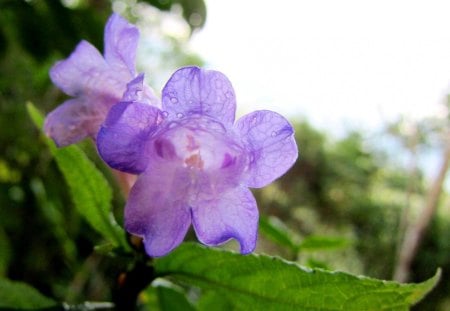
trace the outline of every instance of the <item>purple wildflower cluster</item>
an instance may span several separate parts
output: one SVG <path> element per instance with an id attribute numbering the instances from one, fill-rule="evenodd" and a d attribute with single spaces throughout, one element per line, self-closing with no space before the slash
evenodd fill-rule
<path id="1" fill-rule="evenodd" d="M 184 67 L 174 73 L 163 89 L 161 104 L 144 81 L 144 76 L 135 74 L 134 63 L 139 30 L 114 13 L 105 28 L 105 49 L 104 58 L 87 42 L 81 42 L 69 58 L 56 64 L 50 72 L 53 82 L 65 92 L 73 97 L 48 115 L 45 125 L 46 132 L 60 146 L 68 145 L 88 136 L 95 138 L 100 156 L 111 168 L 138 175 L 138 179 L 132 188 L 125 207 L 125 227 L 128 232 L 143 238 L 147 253 L 151 256 L 163 256 L 179 245 L 192 224 L 198 238 L 203 244 L 214 246 L 233 238 L 240 243 L 241 253 L 245 254 L 253 251 L 256 245 L 258 220 L 258 211 L 255 199 L 249 189 L 263 187 L 285 173 L 295 162 L 298 152 L 292 127 L 284 117 L 272 111 L 255 111 L 235 121 L 236 100 L 233 88 L 226 76 L 219 72 L 192 67 Z"/>

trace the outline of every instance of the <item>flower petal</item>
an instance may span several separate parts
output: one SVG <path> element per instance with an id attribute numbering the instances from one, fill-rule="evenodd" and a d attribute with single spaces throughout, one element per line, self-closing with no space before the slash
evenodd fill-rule
<path id="1" fill-rule="evenodd" d="M 249 154 L 249 166 L 247 174 L 247 179 L 245 183 L 248 187 L 263 187 L 282 175 L 293 165 L 298 156 L 298 150 L 294 136 L 294 129 L 284 117 L 275 112 L 262 110 L 253 112 L 242 117 L 235 123 L 235 128 L 241 138 L 243 143 Z"/>
<path id="2" fill-rule="evenodd" d="M 135 76 L 135 64 L 136 52 L 138 44 L 139 34 L 139 30 L 133 25 L 128 22 L 118 14 L 114 13 L 109 19 L 105 27 L 104 41 L 104 55 L 107 62 L 117 70 L 128 71 L 130 76 Z"/>
<path id="3" fill-rule="evenodd" d="M 149 255 L 154 257 L 163 256 L 179 245 L 183 240 L 190 225 L 191 219 L 190 212 L 183 199 L 186 190 L 176 173 L 176 169 L 174 166 L 168 167 L 167 165 L 160 167 L 154 165 L 137 179 L 137 181 L 131 190 L 125 209 L 125 227 L 128 232 L 143 237 L 146 250 Z"/>
<path id="4" fill-rule="evenodd" d="M 156 107 L 160 107 L 160 101 L 155 95 L 152 89 L 145 84 L 144 83 L 144 74 L 142 73 L 135 78 L 127 84 L 127 89 L 123 95 L 122 101 L 135 101 L 155 106 Z"/>
<path id="5" fill-rule="evenodd" d="M 195 231 L 199 240 L 203 243 L 207 245 L 213 246 L 221 244 L 232 238 L 239 240 L 241 253 L 246 254 L 251 252 L 255 249 L 257 237 L 258 217 L 258 211 L 255 200 L 251 192 L 245 187 L 232 188 L 232 189 L 213 198 L 205 198 L 196 202 L 192 209 L 192 220 Z"/>
<path id="6" fill-rule="evenodd" d="M 106 114 L 106 106 L 102 105 L 93 105 L 90 101 L 85 98 L 69 99 L 47 115 L 44 125 L 44 130 L 47 136 L 51 137 L 55 142 L 58 147 L 66 146 L 77 142 L 88 136 L 95 137 L 98 129 Z"/>
<path id="7" fill-rule="evenodd" d="M 142 82 L 143 76 L 141 75 L 128 84 L 128 89 L 123 98 L 130 101 L 121 102 L 113 106 L 110 110 L 105 121 L 101 127 L 97 136 L 97 147 L 100 155 L 104 161 L 114 168 L 129 173 L 140 173 L 144 171 L 148 163 L 148 158 L 145 149 L 146 144 L 152 134 L 156 129 L 161 117 L 159 109 L 148 104 L 144 94 Z M 138 102 L 143 101 L 144 103 Z"/>
<path id="8" fill-rule="evenodd" d="M 87 93 L 90 85 L 97 79 L 99 74 L 107 69 L 107 65 L 102 56 L 96 48 L 87 41 L 81 41 L 76 48 L 68 58 L 62 61 L 57 62 L 50 70 L 50 77 L 53 83 L 65 93 L 71 96 L 77 96 L 83 93 Z"/>
<path id="9" fill-rule="evenodd" d="M 204 70 L 197 67 L 184 67 L 174 73 L 165 86 L 162 92 L 162 108 L 169 113 L 169 118 L 174 119 L 193 114 L 199 114 L 209 116 L 214 118 L 229 126 L 234 122 L 236 105 L 235 94 L 231 83 L 226 76 L 217 71 L 208 70 Z"/>

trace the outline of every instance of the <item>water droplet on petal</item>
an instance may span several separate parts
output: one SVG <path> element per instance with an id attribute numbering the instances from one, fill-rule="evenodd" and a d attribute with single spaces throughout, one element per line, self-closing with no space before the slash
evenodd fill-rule
<path id="1" fill-rule="evenodd" d="M 271 134 L 272 138 L 273 137 L 277 136 L 278 133 L 275 131 L 274 130 Z"/>
<path id="2" fill-rule="evenodd" d="M 169 114 L 167 111 L 163 111 L 162 114 L 163 117 L 166 118 L 170 115 Z"/>
<path id="3" fill-rule="evenodd" d="M 178 103 L 178 99 L 176 97 L 172 97 L 170 100 L 172 104 L 174 104 Z"/>
<path id="4" fill-rule="evenodd" d="M 184 115 L 182 113 L 178 113 L 175 115 L 179 118 L 182 118 Z"/>

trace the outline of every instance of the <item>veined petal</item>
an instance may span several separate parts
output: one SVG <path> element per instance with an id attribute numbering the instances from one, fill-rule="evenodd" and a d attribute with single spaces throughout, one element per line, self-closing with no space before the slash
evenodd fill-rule
<path id="1" fill-rule="evenodd" d="M 174 73 L 165 86 L 162 92 L 162 108 L 169 113 L 169 118 L 174 119 L 193 114 L 198 114 L 213 117 L 227 126 L 231 126 L 234 121 L 236 105 L 235 94 L 231 83 L 226 76 L 217 71 L 209 70 L 204 70 L 197 67 L 184 67 Z"/>
<path id="2" fill-rule="evenodd" d="M 189 209 L 185 203 L 184 196 L 187 184 L 183 183 L 183 179 L 176 175 L 176 167 L 154 165 L 140 176 L 131 190 L 125 209 L 125 227 L 128 232 L 143 237 L 146 251 L 150 256 L 156 257 L 165 255 L 179 245 L 183 240 L 190 225 L 191 217 Z"/>
<path id="3" fill-rule="evenodd" d="M 215 246 L 223 243 L 232 238 L 236 239 L 240 244 L 240 249 L 241 253 L 246 254 L 251 252 L 255 249 L 257 237 L 258 218 L 259 216 L 256 202 L 251 192 L 246 187 L 235 187 L 217 197 L 206 197 L 202 200 L 198 200 L 192 208 L 192 220 L 195 231 L 199 240 L 206 245 Z"/>
<path id="4" fill-rule="evenodd" d="M 57 62 L 50 70 L 50 77 L 53 83 L 65 93 L 71 96 L 77 96 L 89 92 L 88 89 L 91 88 L 92 81 L 97 80 L 100 74 L 107 69 L 107 64 L 97 49 L 87 41 L 81 41 L 76 48 L 68 58 L 62 61 Z"/>
<path id="5" fill-rule="evenodd" d="M 47 136 L 51 137 L 59 147 L 66 146 L 77 142 L 88 136 L 95 138 L 98 129 L 106 114 L 106 106 L 102 105 L 94 105 L 86 98 L 69 99 L 47 115 L 44 125 L 44 130 Z"/>
<path id="6" fill-rule="evenodd" d="M 108 111 L 112 106 L 120 101 L 126 89 L 127 83 L 134 78 L 135 74 L 134 64 L 139 33 L 136 27 L 130 24 L 117 14 L 113 14 L 105 27 L 105 60 L 94 46 L 85 41 L 80 42 L 73 53 L 66 59 L 55 64 L 50 71 L 50 76 L 55 85 L 67 94 L 76 99 L 66 102 L 71 104 L 57 109 L 50 114 L 46 122 L 46 131 L 55 141 L 58 145 L 63 146 L 75 143 L 89 135 L 95 139 L 101 124 L 104 120 Z M 143 76 L 141 81 L 142 102 L 159 107 L 160 102 L 149 87 L 142 84 Z"/>
<path id="7" fill-rule="evenodd" d="M 97 136 L 97 147 L 100 155 L 104 161 L 114 168 L 126 172 L 136 174 L 144 171 L 148 163 L 148 156 L 145 151 L 145 147 L 151 135 L 156 129 L 159 121 L 161 117 L 159 109 L 148 104 L 137 102 L 120 102 L 111 108 L 104 123 L 101 128 Z M 130 89 L 134 90 L 132 85 Z"/>
<path id="8" fill-rule="evenodd" d="M 282 175 L 293 165 L 298 156 L 298 149 L 294 137 L 294 130 L 288 121 L 282 116 L 277 113 L 270 111 L 263 110 L 253 112 L 242 117 L 236 122 L 235 127 L 248 153 L 249 159 L 246 184 L 247 186 L 256 188 L 263 187 Z"/>
<path id="9" fill-rule="evenodd" d="M 144 84 L 144 74 L 142 73 L 135 78 L 127 84 L 127 89 L 123 95 L 122 101 L 134 101 L 147 104 L 152 105 L 156 107 L 160 107 L 160 100 L 155 96 L 153 91 L 151 88 Z"/>
<path id="10" fill-rule="evenodd" d="M 139 30 L 133 25 L 128 22 L 118 14 L 114 13 L 109 19 L 105 27 L 104 42 L 104 55 L 107 63 L 119 70 L 128 71 L 130 76 L 135 76 L 135 64 L 136 52 L 138 44 L 139 34 Z"/>

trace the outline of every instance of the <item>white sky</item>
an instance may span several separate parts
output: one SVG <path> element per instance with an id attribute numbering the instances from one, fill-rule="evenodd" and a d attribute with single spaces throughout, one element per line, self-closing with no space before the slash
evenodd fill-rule
<path id="1" fill-rule="evenodd" d="M 267 1 L 263 0 L 206 0 L 208 17 L 205 27 L 193 36 L 189 46 L 206 60 L 209 68 L 224 72 L 235 86 L 240 114 L 257 109 L 269 109 L 278 111 L 290 118 L 305 117 L 318 126 L 336 129 L 357 126 L 373 128 L 386 120 L 390 120 L 401 112 L 413 117 L 438 113 L 450 86 L 450 1 L 356 0 L 290 0 Z"/>

